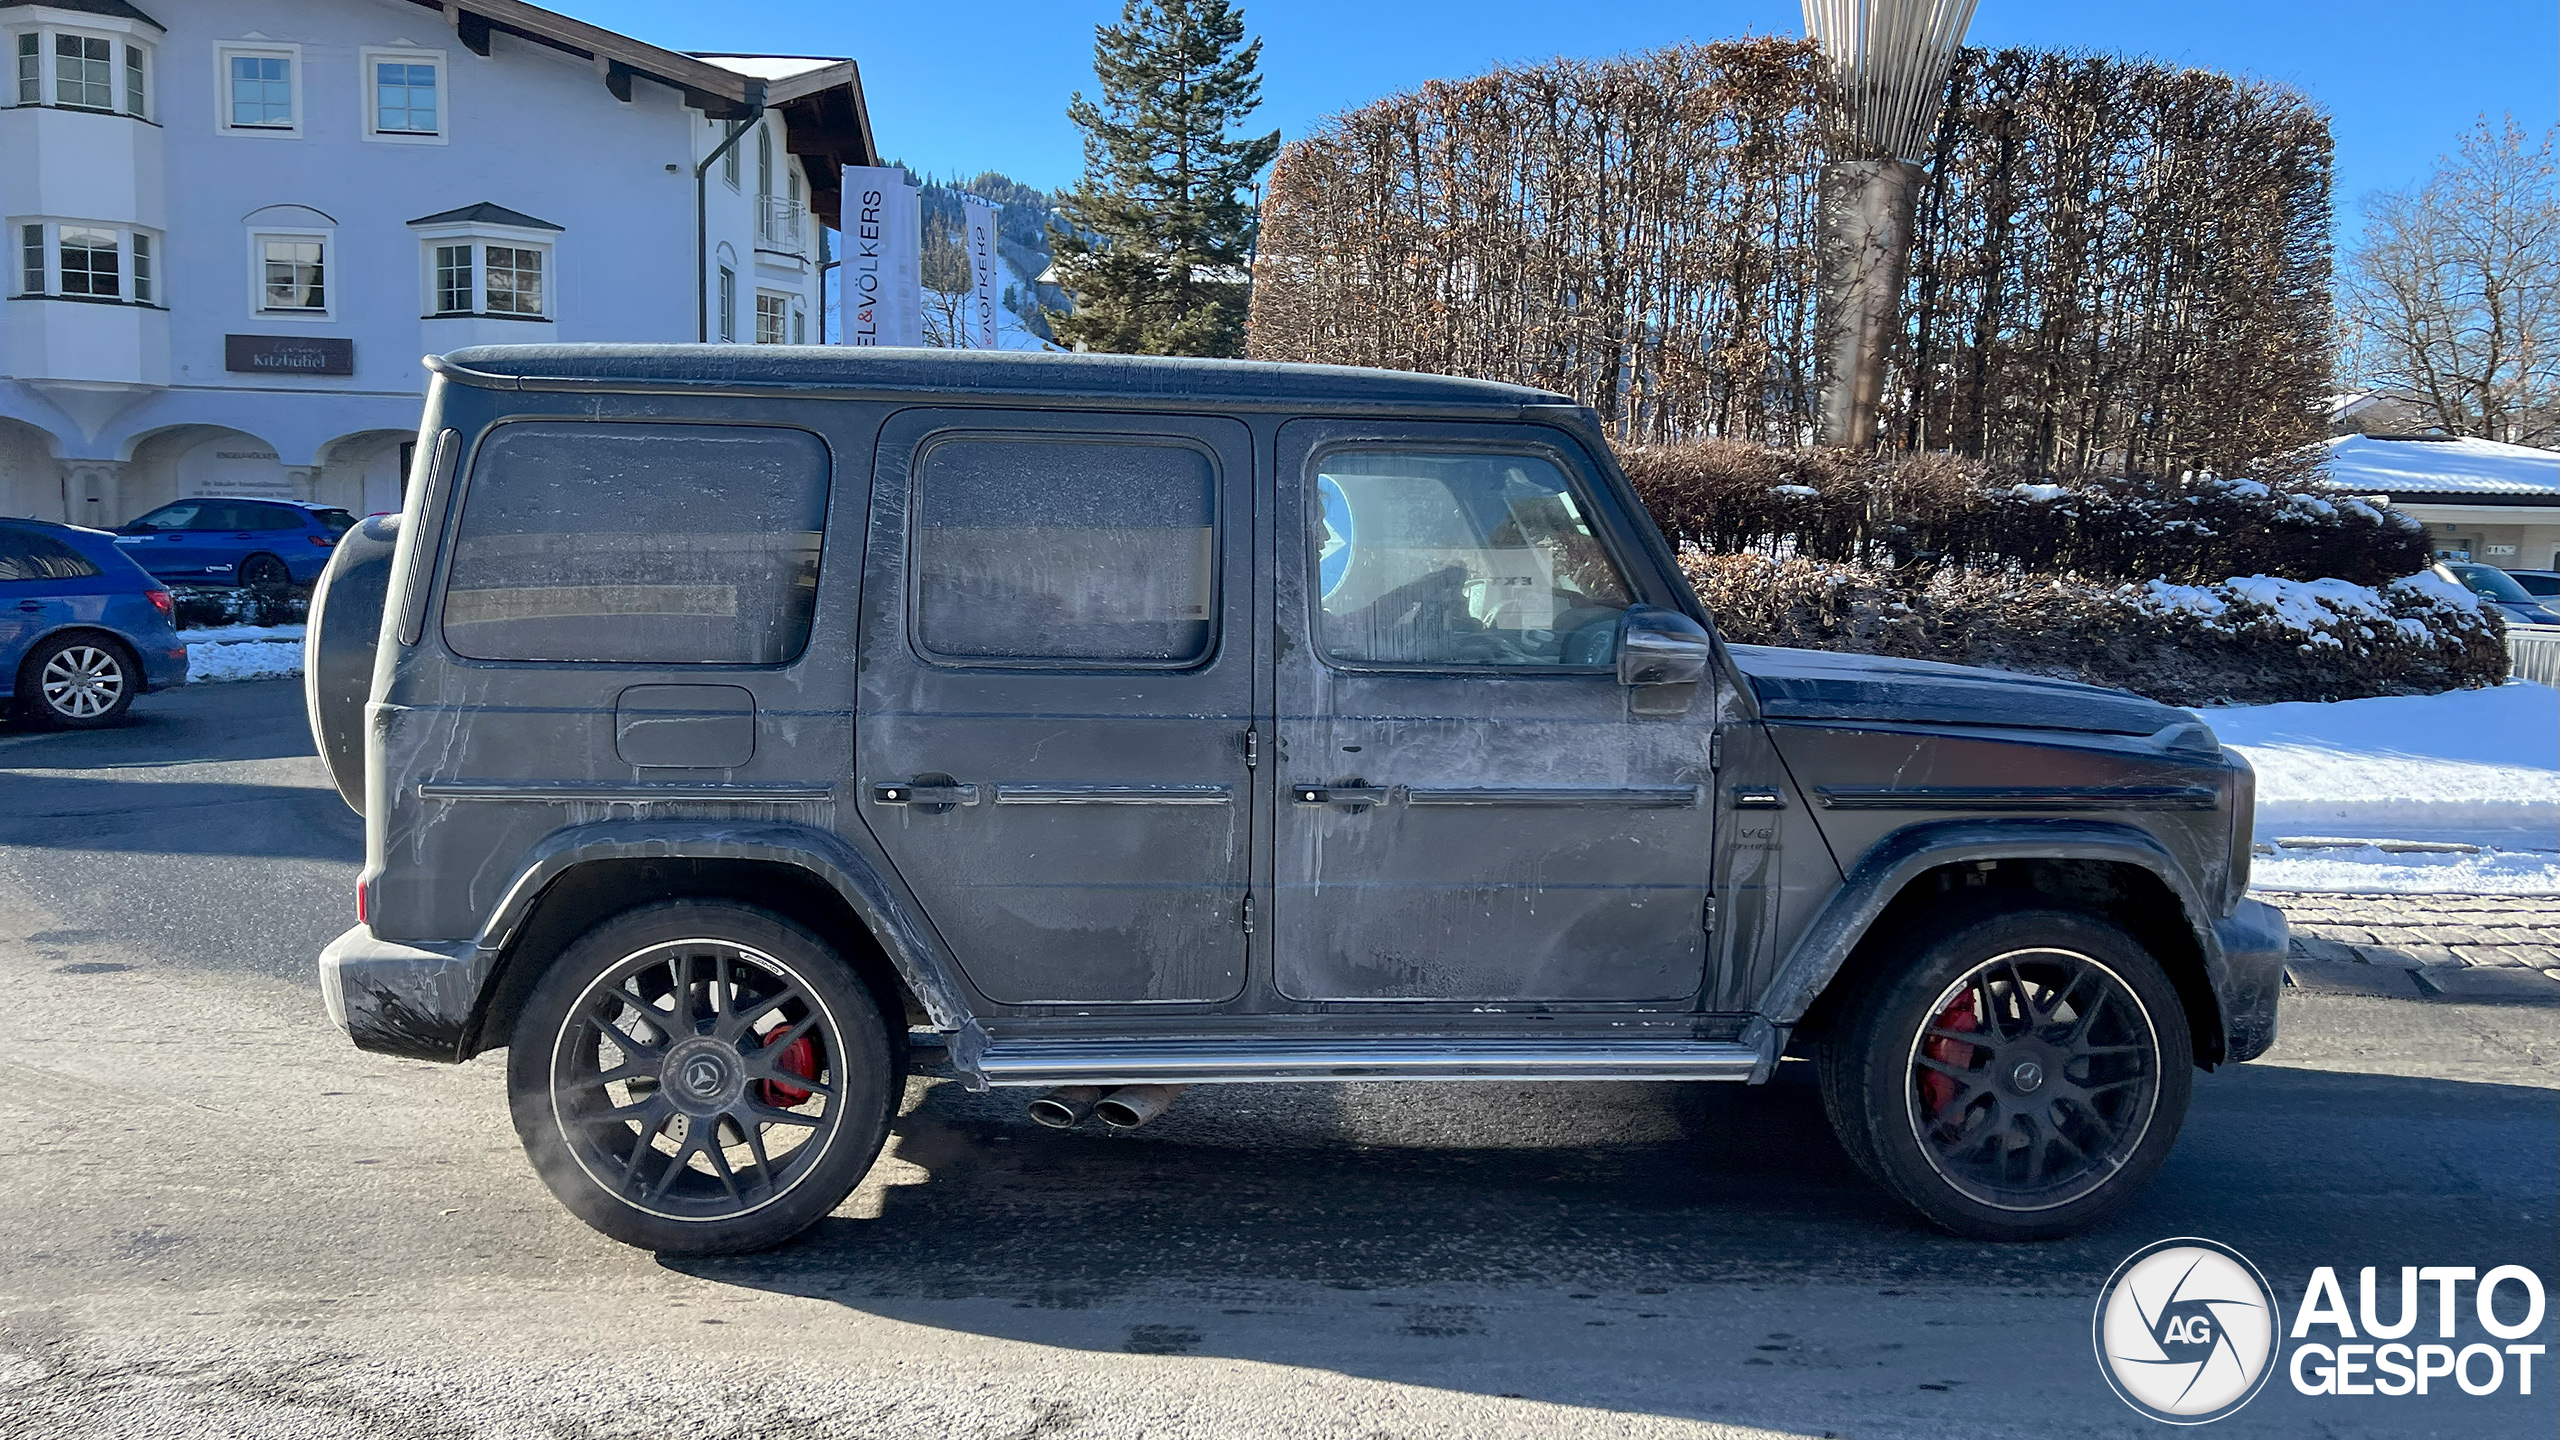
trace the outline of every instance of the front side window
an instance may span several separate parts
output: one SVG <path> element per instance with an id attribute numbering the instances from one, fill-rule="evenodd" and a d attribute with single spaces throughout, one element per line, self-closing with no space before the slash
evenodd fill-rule
<path id="1" fill-rule="evenodd" d="M 1587 508 L 1554 462 L 1535 455 L 1347 449 L 1324 456 L 1317 467 L 1318 510 L 1310 516 L 1309 561 L 1319 597 L 1318 631 L 1327 658 L 1356 664 L 1527 667 L 1597 667 L 1613 660 L 1618 617 L 1632 602 L 1627 584 L 1596 533 Z"/>
<path id="2" fill-rule="evenodd" d="M 1206 658 L 1215 642 L 1216 469 L 1209 456 L 1186 444 L 1147 440 L 977 436 L 930 441 L 916 468 L 912 518 L 916 643 L 931 657 L 959 663 L 1065 663 L 1154 667 L 1190 665 Z"/>
<path id="3" fill-rule="evenodd" d="M 101 297 L 116 297 L 120 295 L 118 252 L 118 238 L 115 232 L 66 226 L 61 230 L 60 271 L 61 294 Z"/>
<path id="4" fill-rule="evenodd" d="M 56 104 L 103 110 L 115 109 L 115 91 L 111 43 L 103 38 L 63 34 L 55 35 L 56 60 Z"/>
<path id="5" fill-rule="evenodd" d="M 542 255 L 538 249 L 490 245 L 484 247 L 485 267 L 486 309 L 489 313 L 537 316 L 544 314 L 543 294 Z"/>
<path id="6" fill-rule="evenodd" d="M 133 522 L 129 529 L 142 532 L 184 530 L 193 528 L 199 512 L 205 508 L 200 502 L 184 501 L 160 508 Z"/>
<path id="7" fill-rule="evenodd" d="M 786 342 L 789 299 L 784 295 L 759 291 L 756 297 L 756 325 L 755 342 L 759 344 L 781 344 Z"/>
<path id="8" fill-rule="evenodd" d="M 228 57 L 228 96 L 229 124 L 235 128 L 268 129 L 291 129 L 293 125 L 291 58 L 280 56 L 234 55 Z"/>
<path id="9" fill-rule="evenodd" d="M 325 243 L 317 238 L 260 238 L 262 261 L 262 309 L 269 311 L 326 311 L 327 305 Z"/>
<path id="10" fill-rule="evenodd" d="M 15 44 L 17 103 L 21 105 L 37 105 L 42 103 L 40 38 L 37 33 L 29 32 L 17 35 Z"/>
<path id="11" fill-rule="evenodd" d="M 681 664 L 781 664 L 803 651 L 813 616 L 831 465 L 823 441 L 805 431 L 729 425 L 523 423 L 500 426 L 480 445 L 466 488 L 442 622 L 445 641 L 457 654 L 476 659 Z"/>
<path id="12" fill-rule="evenodd" d="M 155 303 L 155 271 L 151 236 L 136 231 L 131 237 L 132 260 L 133 299 L 144 304 Z"/>
<path id="13" fill-rule="evenodd" d="M 467 243 L 434 246 L 435 311 L 440 314 L 468 314 L 474 309 L 474 275 L 473 246 Z"/>
<path id="14" fill-rule="evenodd" d="M 39 295 L 47 293 L 46 272 L 45 231 L 42 224 L 29 224 L 22 227 L 22 294 Z"/>
<path id="15" fill-rule="evenodd" d="M 375 129 L 383 133 L 429 135 L 438 133 L 437 73 L 433 64 L 409 62 L 377 61 L 374 65 Z"/>

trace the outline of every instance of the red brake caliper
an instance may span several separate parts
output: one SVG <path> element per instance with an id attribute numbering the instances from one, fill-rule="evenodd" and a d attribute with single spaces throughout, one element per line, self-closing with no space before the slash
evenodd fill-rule
<path id="1" fill-rule="evenodd" d="M 774 1063 L 777 1070 L 815 1080 L 817 1072 L 816 1052 L 811 1036 L 803 1035 L 785 1045 Z M 780 1108 L 788 1108 L 805 1102 L 812 1096 L 810 1091 L 772 1080 L 758 1081 L 762 1102 Z"/>
<path id="2" fill-rule="evenodd" d="M 1968 990 L 1932 1021 L 1932 1028 L 1968 1033 L 1980 1029 L 1973 991 Z M 1932 1119 L 1939 1117 L 1958 1095 L 1958 1084 L 1954 1077 L 1928 1069 L 1919 1079 Z M 1969 1068 L 1974 1047 L 1954 1040 L 1932 1037 L 1924 1042 L 1923 1053 L 1929 1059 L 1960 1068 Z"/>

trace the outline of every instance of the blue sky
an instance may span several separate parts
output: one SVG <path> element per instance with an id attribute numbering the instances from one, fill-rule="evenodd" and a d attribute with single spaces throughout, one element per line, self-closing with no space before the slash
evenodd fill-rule
<path id="1" fill-rule="evenodd" d="M 2511 112 L 2534 130 L 2552 125 L 2560 98 L 2560 12 L 2550 0 L 2165 0 L 2054 5 L 1982 0 L 1970 34 L 1974 43 L 2066 46 L 2139 53 L 2293 85 L 2331 113 L 2337 138 L 2342 221 L 2367 191 L 2413 183 L 2478 115 Z M 1118 4 L 1073 0 L 914 4 L 868 0 L 549 0 L 551 7 L 673 49 L 853 55 L 860 63 L 883 151 L 936 175 L 998 169 L 1033 185 L 1063 186 L 1082 169 L 1077 134 L 1062 113 L 1070 91 L 1090 87 L 1092 26 L 1116 18 Z M 1295 136 L 1324 115 L 1436 78 L 1463 76 L 1502 62 L 1611 54 L 1674 42 L 1801 31 L 1801 6 L 1788 0 L 1563 5 L 1496 0 L 1245 0 L 1248 29 L 1265 37 L 1263 122 Z"/>

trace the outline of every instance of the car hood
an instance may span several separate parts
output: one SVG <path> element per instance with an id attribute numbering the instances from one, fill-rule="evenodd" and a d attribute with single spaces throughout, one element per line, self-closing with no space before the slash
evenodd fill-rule
<path id="1" fill-rule="evenodd" d="M 2147 736 L 2194 718 L 2187 712 L 2122 691 L 2071 682 L 1936 662 L 1753 645 L 1732 645 L 1728 651 L 1749 682 L 1765 718 L 2014 727 Z"/>

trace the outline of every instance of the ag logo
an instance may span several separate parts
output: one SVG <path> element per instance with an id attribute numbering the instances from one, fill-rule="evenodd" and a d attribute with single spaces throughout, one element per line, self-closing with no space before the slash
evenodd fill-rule
<path id="1" fill-rule="evenodd" d="M 2094 1320 L 2094 1342 L 2101 1370 L 2122 1400 L 2151 1418 L 2173 1424 L 2200 1424 L 2221 1418 L 2248 1404 L 2271 1373 L 2280 1318 L 2264 1278 L 2244 1256 L 2211 1240 L 2180 1238 L 2161 1241 L 2137 1252 L 2120 1266 L 2100 1294 Z"/>

